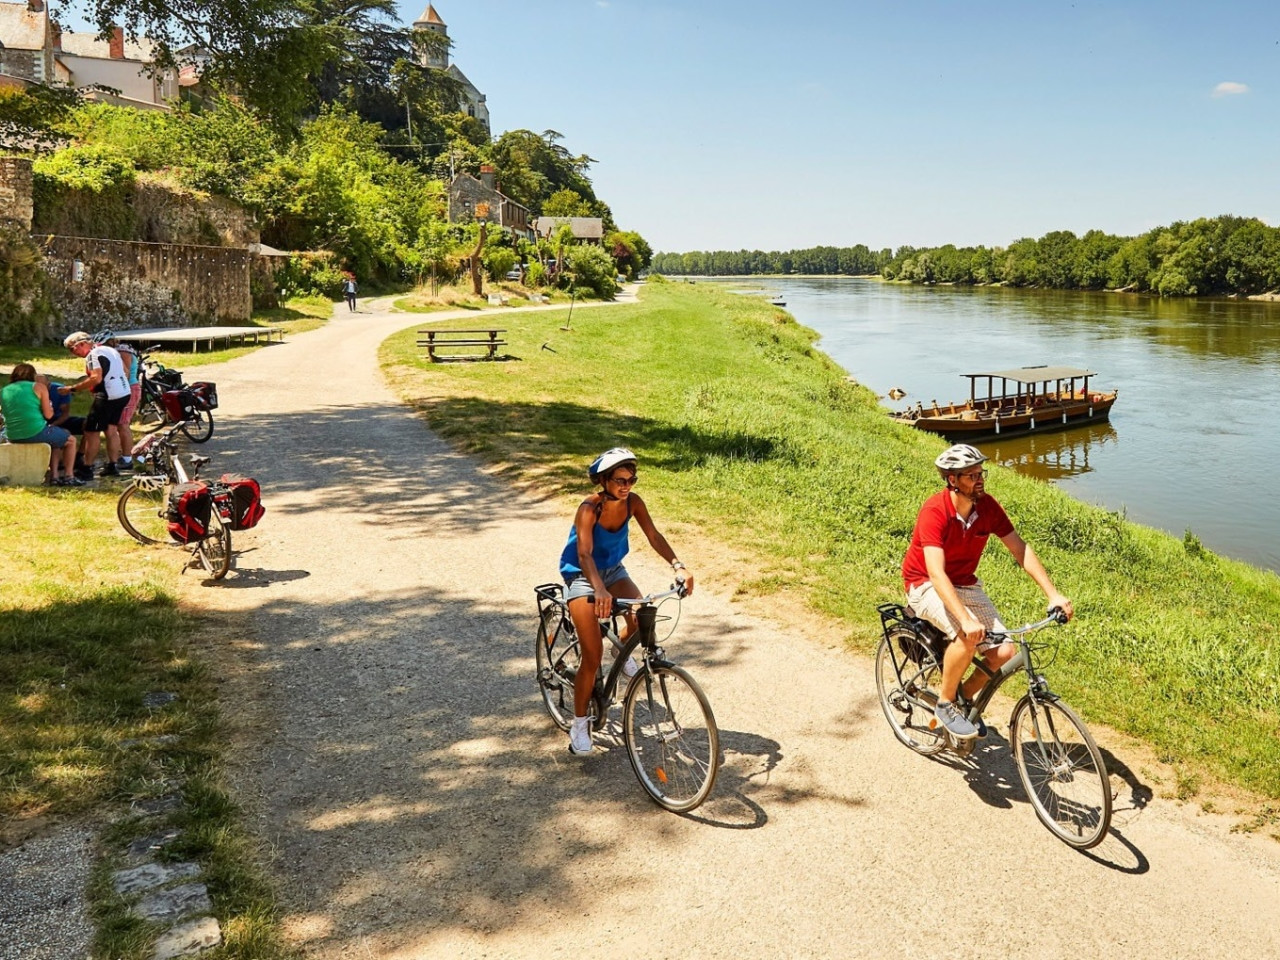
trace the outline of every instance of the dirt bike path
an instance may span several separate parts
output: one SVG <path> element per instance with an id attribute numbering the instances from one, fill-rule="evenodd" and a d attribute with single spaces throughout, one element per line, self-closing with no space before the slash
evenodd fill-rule
<path id="1" fill-rule="evenodd" d="M 326 327 L 221 366 L 214 468 L 254 474 L 263 482 L 268 512 L 258 531 L 237 536 L 237 570 L 220 587 L 190 587 L 201 604 L 250 616 L 254 633 L 230 647 L 248 679 L 229 684 L 226 714 L 252 718 L 249 744 L 235 753 L 236 783 L 256 831 L 273 851 L 289 937 L 314 957 L 391 960 L 608 954 L 698 958 L 935 956 L 940 957 L 1280 957 L 1280 843 L 1227 832 L 1231 821 L 1152 797 L 1135 775 L 1120 779 L 1113 835 L 1089 856 L 1069 850 L 1040 826 L 1023 796 L 1004 741 L 1004 714 L 973 764 L 945 764 L 917 757 L 895 742 L 880 713 L 869 663 L 828 640 L 748 616 L 729 601 L 735 585 L 704 569 L 669 649 L 707 690 L 721 728 L 725 761 L 713 798 L 690 818 L 664 813 L 645 799 L 619 747 L 576 760 L 544 714 L 532 679 L 533 585 L 552 579 L 570 511 L 520 494 L 451 449 L 397 403 L 377 372 L 376 349 L 387 335 L 424 320 L 407 314 L 341 312 Z M 670 573 L 645 546 L 627 562 L 641 585 L 664 586 Z"/>

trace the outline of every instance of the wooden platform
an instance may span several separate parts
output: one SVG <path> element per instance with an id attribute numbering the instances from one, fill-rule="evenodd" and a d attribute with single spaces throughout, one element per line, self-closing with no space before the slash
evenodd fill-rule
<path id="1" fill-rule="evenodd" d="M 211 350 L 217 342 L 229 348 L 234 340 L 237 345 L 243 345 L 250 337 L 255 345 L 263 337 L 270 343 L 273 333 L 283 343 L 283 327 L 251 327 L 210 326 L 186 328 L 140 328 L 115 332 L 116 338 L 144 347 L 152 344 L 191 343 L 194 354 L 201 344 L 207 344 Z"/>

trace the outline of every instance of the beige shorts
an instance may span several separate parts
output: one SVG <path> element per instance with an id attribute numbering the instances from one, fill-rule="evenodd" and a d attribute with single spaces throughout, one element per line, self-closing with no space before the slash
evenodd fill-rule
<path id="1" fill-rule="evenodd" d="M 931 582 L 926 581 L 909 590 L 907 594 L 908 604 L 918 616 L 932 623 L 953 640 L 957 638 L 959 625 L 950 615 Z M 967 609 L 988 631 L 1003 632 L 1007 629 L 1000 619 L 998 613 L 979 580 L 975 585 L 955 588 L 960 599 Z"/>

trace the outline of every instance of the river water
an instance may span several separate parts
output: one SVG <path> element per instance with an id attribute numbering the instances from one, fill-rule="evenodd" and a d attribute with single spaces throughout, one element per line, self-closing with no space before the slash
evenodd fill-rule
<path id="1" fill-rule="evenodd" d="M 1090 387 L 1120 390 L 1109 422 L 1057 433 L 977 444 L 995 460 L 1057 485 L 1079 499 L 1124 512 L 1128 518 L 1181 536 L 1188 529 L 1213 551 L 1280 572 L 1280 427 L 1280 304 L 1225 300 L 1166 299 L 1118 294 L 951 287 L 912 287 L 851 278 L 789 279 L 764 283 L 782 296 L 795 319 L 821 333 L 820 347 L 860 382 L 885 396 L 894 386 L 908 393 L 902 401 L 882 400 L 888 408 L 968 399 L 969 383 L 961 374 L 1042 364 L 1078 366 L 1098 373 Z"/>

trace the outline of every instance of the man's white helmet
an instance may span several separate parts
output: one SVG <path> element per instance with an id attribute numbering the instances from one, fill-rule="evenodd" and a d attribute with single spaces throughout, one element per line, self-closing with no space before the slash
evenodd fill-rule
<path id="1" fill-rule="evenodd" d="M 607 473 L 615 467 L 628 462 L 636 463 L 637 457 L 631 450 L 621 447 L 615 447 L 604 452 L 592 462 L 588 469 L 589 478 L 595 484 L 600 476 Z"/>
<path id="2" fill-rule="evenodd" d="M 949 474 L 957 473 L 988 460 L 979 450 L 969 444 L 956 444 L 944 451 L 935 461 L 935 465 L 943 477 Z"/>

